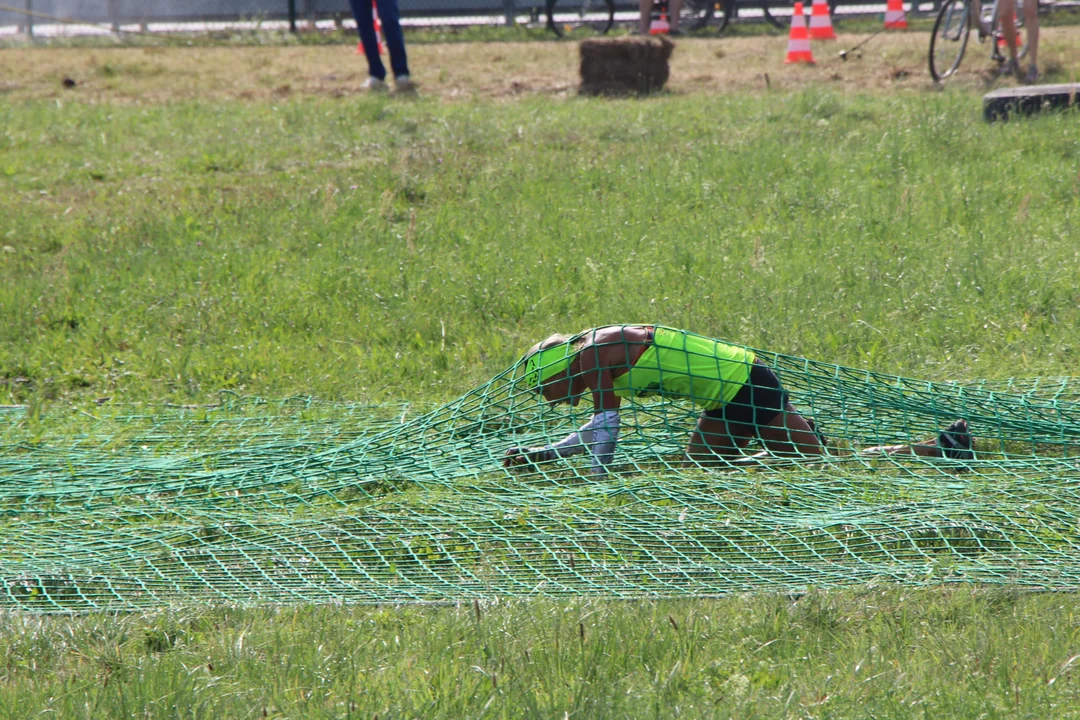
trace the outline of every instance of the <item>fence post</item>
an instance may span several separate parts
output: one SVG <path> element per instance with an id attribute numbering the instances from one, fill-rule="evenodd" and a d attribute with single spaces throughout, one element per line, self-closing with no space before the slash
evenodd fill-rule
<path id="1" fill-rule="evenodd" d="M 294 34 L 297 32 L 296 21 L 296 0 L 288 0 L 289 31 Z"/>
<path id="2" fill-rule="evenodd" d="M 25 0 L 25 8 L 27 12 L 26 19 L 26 32 L 29 39 L 33 39 L 33 25 L 34 17 L 30 14 L 33 9 L 32 0 Z"/>
<path id="3" fill-rule="evenodd" d="M 111 31 L 115 34 L 119 34 L 119 25 L 116 14 L 115 0 L 107 0 L 107 12 L 109 19 Z"/>
<path id="4" fill-rule="evenodd" d="M 515 0 L 504 0 L 503 4 L 504 6 L 504 13 L 506 24 L 509 26 L 516 26 L 516 15 Z"/>

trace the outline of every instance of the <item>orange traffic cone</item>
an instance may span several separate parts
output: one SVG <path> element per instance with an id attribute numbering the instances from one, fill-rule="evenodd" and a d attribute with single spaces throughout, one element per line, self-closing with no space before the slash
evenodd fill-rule
<path id="1" fill-rule="evenodd" d="M 384 46 L 382 38 L 382 26 L 377 11 L 377 4 L 375 0 L 372 1 L 374 25 L 377 41 L 377 49 L 379 54 L 384 54 Z M 361 42 L 359 42 L 355 51 L 355 55 L 362 55 L 365 53 Z"/>
<path id="2" fill-rule="evenodd" d="M 829 10 L 828 0 L 813 0 L 812 11 L 809 26 L 809 34 L 811 39 L 818 40 L 833 40 L 837 39 L 831 21 Z"/>
<path id="3" fill-rule="evenodd" d="M 668 34 L 670 31 L 670 26 L 668 21 L 667 12 L 668 8 L 666 0 L 654 1 L 649 30 L 649 35 L 655 35 Z"/>
<path id="4" fill-rule="evenodd" d="M 801 62 L 811 64 L 815 62 L 812 55 L 809 36 L 805 21 L 802 2 L 795 2 L 785 64 Z"/>
<path id="5" fill-rule="evenodd" d="M 885 29 L 907 29 L 908 25 L 906 20 L 905 13 L 903 6 L 903 0 L 887 0 L 887 5 L 884 24 Z"/>

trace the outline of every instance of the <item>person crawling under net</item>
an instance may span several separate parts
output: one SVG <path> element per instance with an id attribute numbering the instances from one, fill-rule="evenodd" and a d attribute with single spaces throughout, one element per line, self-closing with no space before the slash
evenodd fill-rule
<path id="1" fill-rule="evenodd" d="M 523 358 L 524 374 L 519 381 L 552 404 L 566 403 L 575 407 L 587 390 L 592 394 L 594 416 L 577 431 L 557 442 L 540 447 L 510 447 L 503 458 L 504 467 L 546 462 L 587 452 L 591 455 L 593 474 L 604 475 L 611 464 L 620 428 L 619 408 L 623 399 L 652 397 L 689 400 L 702 409 L 685 451 L 689 461 L 703 465 L 726 464 L 748 460 L 742 451 L 754 438 L 760 441 L 765 450 L 749 459 L 754 460 L 767 456 L 814 459 L 827 451 L 812 419 L 804 418 L 792 404 L 776 373 L 750 350 L 679 330 L 651 325 L 613 325 L 587 330 L 571 337 L 555 334 L 532 347 Z M 933 441 L 909 445 L 881 446 L 864 451 L 873 454 L 914 454 L 920 456 L 952 457 L 956 450 L 970 452 L 971 441 L 966 424 L 961 419 Z"/>

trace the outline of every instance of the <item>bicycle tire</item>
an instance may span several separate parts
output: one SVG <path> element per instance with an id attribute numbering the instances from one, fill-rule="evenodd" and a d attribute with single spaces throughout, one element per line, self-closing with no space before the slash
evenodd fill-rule
<path id="1" fill-rule="evenodd" d="M 681 16 L 684 26 L 692 31 L 701 31 L 706 29 L 711 25 L 715 27 L 716 34 L 721 34 L 726 28 L 733 14 L 732 9 L 736 0 L 684 0 Z"/>
<path id="2" fill-rule="evenodd" d="M 774 27 L 782 30 L 786 28 L 787 26 L 782 20 L 777 18 L 770 13 L 769 6 L 769 0 L 761 0 L 761 7 L 764 19 Z"/>
<path id="3" fill-rule="evenodd" d="M 970 8 L 967 0 L 943 0 L 933 26 L 930 42 L 928 58 L 929 71 L 935 82 L 939 82 L 953 75 L 958 68 L 966 50 L 971 27 Z"/>
<path id="4" fill-rule="evenodd" d="M 762 0 L 761 5 L 764 19 L 777 29 L 788 29 L 790 21 L 785 23 L 784 18 L 778 18 L 772 15 L 768 6 L 768 0 Z M 839 4 L 839 0 L 829 0 L 829 7 L 831 23 L 835 28 L 838 20 L 836 14 L 836 10 Z M 813 0 L 808 0 L 804 7 L 804 12 L 809 12 Z"/>
<path id="5" fill-rule="evenodd" d="M 586 21 L 583 13 L 579 11 L 581 21 L 578 26 L 591 28 L 596 33 L 602 35 L 607 34 L 614 24 L 615 7 L 615 0 L 603 0 L 606 8 L 606 15 L 597 20 L 591 21 Z M 559 0 L 546 0 L 545 8 L 546 22 L 546 28 L 552 32 L 558 37 L 564 37 L 566 23 L 558 23 L 555 19 L 556 6 Z"/>

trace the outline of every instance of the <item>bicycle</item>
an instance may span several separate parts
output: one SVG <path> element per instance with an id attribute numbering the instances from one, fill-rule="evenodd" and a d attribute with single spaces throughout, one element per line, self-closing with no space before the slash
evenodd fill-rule
<path id="1" fill-rule="evenodd" d="M 547 21 L 546 28 L 559 37 L 563 37 L 567 30 L 571 31 L 576 27 L 585 27 L 598 34 L 606 34 L 613 26 L 616 7 L 615 0 L 605 0 L 601 3 L 590 0 L 581 0 L 580 4 L 574 9 L 572 0 L 566 0 L 560 12 L 577 14 L 576 18 L 556 20 L 555 16 L 557 0 L 546 0 L 545 12 Z"/>
<path id="2" fill-rule="evenodd" d="M 681 27 L 693 32 L 704 31 L 710 27 L 717 34 L 723 33 L 731 20 L 738 17 L 740 5 L 760 8 L 763 20 L 778 29 L 786 30 L 790 23 L 790 17 L 776 16 L 770 12 L 770 5 L 777 7 L 790 7 L 789 0 L 684 0 L 680 13 Z M 614 0 L 545 0 L 546 28 L 559 37 L 564 37 L 568 32 L 572 33 L 578 28 L 584 28 L 597 34 L 605 34 L 614 26 L 616 5 Z M 834 14 L 839 0 L 829 0 L 830 12 Z M 556 13 L 562 15 L 557 20 Z"/>
<path id="3" fill-rule="evenodd" d="M 683 0 L 681 16 L 684 27 L 693 31 L 705 30 L 710 24 L 714 26 L 717 34 L 722 33 L 735 13 L 736 0 Z"/>
<path id="4" fill-rule="evenodd" d="M 943 0 L 935 21 L 930 41 L 929 56 L 929 70 L 936 83 L 955 74 L 963 58 L 968 42 L 969 34 L 976 10 L 973 0 Z M 978 21 L 978 42 L 983 43 L 988 37 L 992 39 L 991 59 L 1000 64 L 1006 59 L 999 49 L 1003 36 L 1000 14 L 1000 0 L 995 0 L 988 11 L 984 5 Z M 1017 42 L 1021 43 L 1019 30 L 1023 27 L 1023 9 L 1022 0 L 1016 0 L 1015 23 L 1017 30 Z M 1026 54 L 1027 46 L 1020 46 L 1017 53 L 1021 58 Z"/>
<path id="5" fill-rule="evenodd" d="M 717 35 L 722 33 L 730 21 L 739 17 L 740 7 L 759 7 L 762 13 L 762 19 L 776 29 L 787 30 L 791 21 L 789 16 L 774 16 L 770 10 L 770 4 L 776 7 L 790 8 L 790 0 L 684 0 L 682 15 L 685 26 L 692 30 L 703 30 L 715 21 Z M 839 0 L 828 0 L 829 8 L 835 25 L 836 21 L 835 13 Z M 809 8 L 811 0 L 806 3 Z"/>
<path id="6" fill-rule="evenodd" d="M 613 26 L 616 7 L 615 0 L 603 0 L 603 6 L 599 0 L 580 0 L 580 5 L 574 6 L 575 0 L 562 0 L 562 6 L 558 7 L 560 0 L 546 0 L 545 11 L 547 22 L 545 27 L 559 37 L 563 37 L 568 31 L 573 32 L 575 28 L 585 28 L 597 34 L 606 34 Z M 680 16 L 683 26 L 691 30 L 701 30 L 711 24 L 715 24 L 718 34 L 723 31 L 734 12 L 735 0 L 684 0 Z M 556 20 L 557 12 L 563 16 Z"/>

